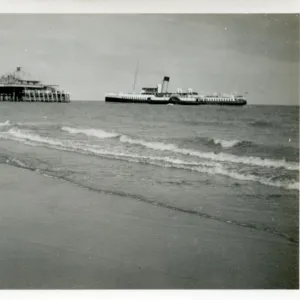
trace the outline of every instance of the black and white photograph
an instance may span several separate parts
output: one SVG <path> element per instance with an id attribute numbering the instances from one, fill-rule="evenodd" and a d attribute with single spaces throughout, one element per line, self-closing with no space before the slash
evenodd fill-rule
<path id="1" fill-rule="evenodd" d="M 0 290 L 257 290 L 299 290 L 299 13 L 209 13 L 172 11 L 172 1 L 160 1 L 171 10 L 153 13 L 154 2 L 159 9 L 159 1 L 141 1 L 145 8 L 142 13 L 132 11 L 102 13 L 92 9 L 97 5 L 108 5 L 108 1 L 66 1 L 70 9 L 55 13 L 48 1 L 40 1 L 46 3 L 42 10 L 14 11 L 0 13 Z M 74 13 L 71 8 L 84 3 L 92 8 Z M 114 0 L 109 4 L 126 6 L 125 2 Z M 129 1 L 132 8 L 138 1 Z M 52 1 L 57 7 L 59 1 Z"/>

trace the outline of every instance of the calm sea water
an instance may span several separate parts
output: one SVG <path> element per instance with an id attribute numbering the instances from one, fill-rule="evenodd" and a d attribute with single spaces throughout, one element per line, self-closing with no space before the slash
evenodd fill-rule
<path id="1" fill-rule="evenodd" d="M 57 178 L 100 193 L 124 197 L 132 201 L 142 202 L 166 209 L 220 222 L 227 226 L 245 227 L 279 237 L 285 242 L 298 244 L 299 166 L 299 107 L 259 106 L 231 107 L 217 106 L 182 107 L 178 106 L 157 106 L 87 102 L 74 102 L 70 104 L 61 104 L 1 103 L 0 118 L 0 163 L 12 165 Z"/>

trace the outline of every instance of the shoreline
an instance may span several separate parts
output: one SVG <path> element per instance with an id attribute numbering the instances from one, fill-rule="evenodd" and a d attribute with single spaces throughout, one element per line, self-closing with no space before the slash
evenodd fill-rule
<path id="1" fill-rule="evenodd" d="M 0 203 L 0 232 L 2 239 L 0 246 L 0 289 L 55 289 L 59 288 L 74 289 L 126 289 L 153 288 L 158 289 L 239 288 L 298 288 L 298 246 L 276 236 L 246 228 L 240 228 L 204 218 L 170 210 L 116 195 L 109 195 L 85 189 L 61 180 L 16 167 L 2 164 L 0 168 L 0 184 L 2 199 Z"/>

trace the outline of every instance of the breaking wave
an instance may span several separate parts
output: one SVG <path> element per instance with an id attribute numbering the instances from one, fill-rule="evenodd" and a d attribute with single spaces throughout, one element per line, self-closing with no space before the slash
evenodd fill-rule
<path id="1" fill-rule="evenodd" d="M 215 138 L 203 137 L 197 137 L 195 138 L 187 139 L 183 140 L 188 143 L 199 145 L 199 144 L 202 145 L 208 146 L 213 148 L 220 147 L 226 149 L 232 148 L 239 145 L 246 144 L 244 143 L 248 144 L 250 142 L 235 140 L 227 140 Z"/>
<path id="2" fill-rule="evenodd" d="M 111 138 L 119 136 L 119 134 L 107 132 L 103 130 L 99 129 L 95 129 L 93 128 L 89 129 L 66 127 L 62 127 L 61 129 L 71 134 L 83 134 L 87 136 L 98 137 L 96 138 L 102 139 L 107 138 Z"/>
<path id="3" fill-rule="evenodd" d="M 212 139 L 213 143 L 217 145 L 221 145 L 221 147 L 226 148 L 230 148 L 235 146 L 241 143 L 239 140 L 228 140 L 216 139 Z"/>
<path id="4" fill-rule="evenodd" d="M 211 175 L 219 175 L 242 181 L 251 181 L 270 186 L 287 189 L 299 189 L 299 182 L 292 180 L 276 180 L 252 174 L 245 174 L 235 170 L 228 169 L 219 162 L 226 162 L 230 161 L 236 163 L 250 164 L 259 166 L 276 167 L 283 167 L 287 168 L 291 166 L 295 169 L 295 165 L 282 161 L 269 160 L 251 157 L 242 157 L 226 154 L 218 154 L 201 152 L 189 149 L 183 149 L 171 144 L 166 144 L 159 142 L 148 142 L 141 140 L 132 139 L 124 135 L 120 137 L 120 141 L 124 143 L 138 144 L 151 149 L 162 151 L 167 151 L 207 159 L 209 159 L 204 161 L 188 161 L 172 157 L 166 157 L 146 155 L 142 155 L 135 153 L 129 153 L 117 151 L 112 151 L 108 149 L 103 149 L 96 146 L 81 143 L 70 140 L 61 140 L 45 137 L 35 134 L 24 132 L 18 129 L 11 128 L 7 132 L 0 135 L 2 137 L 21 142 L 34 146 L 45 146 L 49 148 L 66 151 L 75 152 L 82 154 L 94 155 L 114 159 L 123 160 L 129 162 L 142 163 L 155 165 L 161 167 L 168 167 L 188 170 Z"/>
<path id="5" fill-rule="evenodd" d="M 243 174 L 233 171 L 226 170 L 225 168 L 221 167 L 215 167 L 210 169 L 203 167 L 198 167 L 194 170 L 204 173 L 214 175 L 220 175 L 228 177 L 242 181 L 251 181 L 260 183 L 264 185 L 272 186 L 280 188 L 289 189 L 295 189 L 299 190 L 299 182 L 295 181 L 287 181 L 289 180 L 282 181 L 276 180 L 276 181 L 266 178 L 261 177 L 256 175 L 248 174 Z"/>
<path id="6" fill-rule="evenodd" d="M 125 136 L 120 136 L 120 142 L 140 145 L 154 150 L 164 151 L 168 151 L 181 154 L 217 161 L 222 162 L 228 162 L 244 164 L 257 166 L 261 166 L 275 168 L 284 168 L 290 170 L 298 170 L 299 168 L 298 164 L 281 160 L 263 159 L 258 157 L 248 156 L 239 156 L 231 154 L 224 153 L 220 153 L 216 154 L 212 152 L 203 152 L 195 150 L 184 148 L 180 148 L 173 144 L 167 144 L 160 142 L 148 142 L 143 140 L 135 139 Z"/>
<path id="7" fill-rule="evenodd" d="M 116 152 L 99 148 L 99 147 L 91 145 L 85 145 L 81 143 L 76 143 L 73 141 L 65 141 L 63 142 L 59 140 L 51 138 L 47 138 L 34 134 L 22 132 L 17 129 L 10 129 L 8 132 L 9 136 L 6 135 L 2 137 L 25 143 L 32 146 L 38 146 L 42 144 L 54 149 L 61 150 L 69 151 L 73 151 L 84 154 L 91 154 L 109 157 L 134 159 L 138 159 L 140 160 L 135 162 L 147 163 L 147 161 L 165 162 L 172 165 L 189 166 L 196 166 L 217 167 L 222 165 L 214 162 L 207 162 L 185 161 L 180 159 L 169 157 L 151 156 L 141 155 L 129 153 L 120 152 Z M 38 144 L 31 143 L 33 142 L 38 143 Z"/>
<path id="8" fill-rule="evenodd" d="M 4 122 L 0 122 L 0 127 L 9 126 L 10 125 L 10 121 L 8 120 Z"/>
<path id="9" fill-rule="evenodd" d="M 14 137 L 30 141 L 43 143 L 55 146 L 63 146 L 63 142 L 59 140 L 46 137 L 42 137 L 42 136 L 30 133 L 22 132 L 21 130 L 12 128 L 7 132 Z"/>
<path id="10" fill-rule="evenodd" d="M 205 159 L 208 159 L 216 161 L 225 162 L 237 163 L 256 166 L 261 166 L 275 168 L 284 168 L 290 170 L 298 170 L 298 166 L 293 162 L 289 162 L 284 159 L 279 159 L 284 156 L 280 154 L 283 151 L 286 155 L 291 156 L 290 153 L 294 153 L 299 150 L 292 147 L 276 148 L 276 146 L 267 146 L 256 144 L 250 141 L 229 140 L 214 138 L 202 137 L 186 140 L 187 143 L 203 144 L 209 147 L 213 151 L 215 150 L 220 151 L 220 147 L 225 150 L 233 149 L 234 150 L 243 149 L 244 152 L 245 146 L 249 152 L 249 150 L 253 152 L 254 156 L 242 156 L 234 154 L 209 152 L 204 152 L 178 146 L 176 144 L 160 142 L 152 142 L 131 138 L 131 137 L 114 132 L 108 132 L 102 129 L 90 128 L 89 129 L 68 127 L 62 127 L 61 130 L 72 134 L 83 134 L 89 137 L 90 136 L 100 139 L 113 138 L 119 138 L 121 142 L 126 143 L 139 145 L 154 150 L 169 151 L 180 154 L 194 156 Z M 261 158 L 256 155 L 266 148 L 270 148 L 267 153 L 272 153 L 273 156 L 278 156 L 278 159 Z"/>

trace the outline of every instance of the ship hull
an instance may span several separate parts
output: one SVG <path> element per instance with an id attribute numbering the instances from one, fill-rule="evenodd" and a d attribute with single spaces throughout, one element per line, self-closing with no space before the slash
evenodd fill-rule
<path id="1" fill-rule="evenodd" d="M 171 104 L 176 105 L 184 105 L 188 106 L 203 105 L 213 105 L 234 106 L 241 106 L 246 105 L 247 102 L 223 102 L 197 101 L 186 101 L 177 99 L 175 100 L 171 98 L 172 99 L 162 100 L 145 100 L 137 99 L 123 98 L 110 96 L 106 96 L 108 97 L 105 97 L 105 102 L 120 103 L 142 104 L 163 105 Z"/>
<path id="2" fill-rule="evenodd" d="M 114 97 L 105 97 L 105 101 L 107 102 L 122 103 L 127 103 L 144 104 L 148 104 L 165 105 L 170 103 L 169 100 L 148 100 L 130 99 L 126 99 Z"/>

